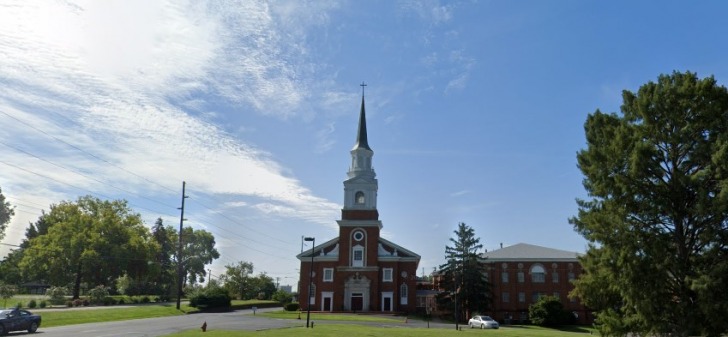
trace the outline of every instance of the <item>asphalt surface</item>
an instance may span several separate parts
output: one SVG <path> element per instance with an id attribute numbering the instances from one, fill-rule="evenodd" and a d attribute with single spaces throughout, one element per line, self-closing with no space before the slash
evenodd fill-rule
<path id="1" fill-rule="evenodd" d="M 22 332 L 13 333 L 9 336 L 21 336 L 25 335 L 63 337 L 105 337 L 118 336 L 123 337 L 162 336 L 177 332 L 196 329 L 200 329 L 203 323 L 207 323 L 207 331 L 218 330 L 248 330 L 252 331 L 272 329 L 286 329 L 294 327 L 301 327 L 306 325 L 305 315 L 302 320 L 275 319 L 253 314 L 251 309 L 220 313 L 201 313 L 178 316 L 111 322 L 82 324 L 48 328 L 41 327 L 36 334 L 29 334 Z M 314 326 L 324 324 L 354 324 L 387 327 L 408 327 L 427 328 L 428 322 L 410 319 L 406 320 L 402 317 L 400 322 L 364 322 L 326 321 L 314 322 Z M 455 328 L 454 324 L 430 322 L 429 327 L 434 328 Z M 280 310 L 282 308 L 270 308 L 268 309 L 258 309 L 257 312 Z M 78 311 L 81 316 L 83 311 Z"/>

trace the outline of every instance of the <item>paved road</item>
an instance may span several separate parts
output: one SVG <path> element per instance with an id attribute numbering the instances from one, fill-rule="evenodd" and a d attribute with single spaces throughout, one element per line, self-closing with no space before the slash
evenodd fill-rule
<path id="1" fill-rule="evenodd" d="M 208 330 L 256 330 L 293 327 L 303 325 L 298 321 L 272 319 L 253 315 L 251 310 L 239 310 L 234 312 L 218 313 L 204 313 L 158 318 L 140 319 L 125 321 L 82 324 L 48 328 L 41 327 L 36 335 L 40 337 L 44 335 L 56 337 L 100 337 L 121 336 L 126 337 L 159 336 L 192 329 L 200 329 L 203 323 L 207 322 Z M 21 336 L 31 334 L 21 333 L 15 333 L 10 336 L 16 335 Z M 280 308 L 274 308 L 269 310 L 280 310 Z M 266 309 L 257 309 L 261 311 Z"/>
<path id="2" fill-rule="evenodd" d="M 124 337 L 161 336 L 177 332 L 194 329 L 200 329 L 203 323 L 207 322 L 208 331 L 215 330 L 249 330 L 282 329 L 305 326 L 305 319 L 299 320 L 275 319 L 254 315 L 250 309 L 223 313 L 202 313 L 168 317 L 131 320 L 127 321 L 83 324 L 49 328 L 41 327 L 35 336 L 41 337 L 45 334 L 55 337 L 104 337 L 119 336 Z M 321 321 L 314 324 L 355 324 L 388 327 L 414 327 L 427 328 L 427 322 L 415 320 L 405 321 L 403 317 L 400 322 L 390 322 L 386 323 L 370 322 Z M 430 328 L 454 328 L 453 324 L 438 323 L 430 322 Z M 280 308 L 271 308 L 267 309 L 258 309 L 257 312 L 272 310 L 280 310 Z M 16 336 L 31 335 L 26 333 L 14 333 L 10 336 Z M 83 314 L 80 310 L 78 314 Z"/>

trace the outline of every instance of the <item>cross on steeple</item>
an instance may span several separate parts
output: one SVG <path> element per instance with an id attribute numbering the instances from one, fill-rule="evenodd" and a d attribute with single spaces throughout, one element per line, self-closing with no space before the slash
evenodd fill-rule
<path id="1" fill-rule="evenodd" d="M 362 97 L 364 97 L 364 93 L 365 87 L 368 85 L 364 83 L 366 82 L 362 82 L 360 85 L 362 88 Z"/>

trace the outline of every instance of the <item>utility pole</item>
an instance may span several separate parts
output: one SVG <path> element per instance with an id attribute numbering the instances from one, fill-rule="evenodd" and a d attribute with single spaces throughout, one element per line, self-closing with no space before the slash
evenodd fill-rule
<path id="1" fill-rule="evenodd" d="M 178 240 L 177 263 L 177 296 L 176 309 L 180 310 L 182 292 L 182 242 L 183 222 L 187 219 L 184 219 L 184 215 L 185 199 L 189 197 L 185 195 L 186 182 L 183 181 L 182 188 L 182 193 L 181 206 L 179 209 L 181 210 L 179 230 Z"/>
<path id="2" fill-rule="evenodd" d="M 211 284 L 212 276 L 211 269 L 208 269 L 208 286 L 212 285 Z"/>

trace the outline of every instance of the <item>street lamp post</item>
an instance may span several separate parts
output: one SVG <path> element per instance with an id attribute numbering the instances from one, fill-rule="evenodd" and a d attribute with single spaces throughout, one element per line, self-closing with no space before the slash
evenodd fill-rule
<path id="1" fill-rule="evenodd" d="M 311 241 L 312 243 L 311 262 L 309 274 L 309 285 L 307 293 L 307 319 L 306 326 L 308 329 L 310 320 L 311 302 L 310 297 L 311 299 L 311 293 L 313 274 L 313 268 L 315 248 L 315 237 L 306 237 L 303 241 Z"/>

